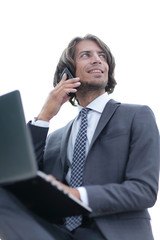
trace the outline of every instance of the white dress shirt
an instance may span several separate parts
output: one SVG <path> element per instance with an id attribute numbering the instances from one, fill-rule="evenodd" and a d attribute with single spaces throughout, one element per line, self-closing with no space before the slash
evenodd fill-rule
<path id="1" fill-rule="evenodd" d="M 86 155 L 87 155 L 92 138 L 96 128 L 99 120 L 103 111 L 105 106 L 110 99 L 107 92 L 106 92 L 102 95 L 101 95 L 91 102 L 91 103 L 86 106 L 87 108 L 91 109 L 88 113 L 87 117 L 88 119 L 87 137 L 86 148 Z M 80 124 L 81 120 L 79 116 L 77 116 L 74 121 L 73 123 L 71 132 L 68 143 L 67 154 L 68 159 L 72 164 L 72 159 L 74 147 L 74 145 L 78 131 L 80 127 Z M 85 187 L 80 187 L 78 188 L 77 188 L 80 194 L 80 197 L 83 202 L 88 205 L 88 198 L 87 193 Z M 39 120 L 37 121 L 32 121 L 32 124 L 38 126 L 45 127 L 49 127 L 49 123 L 44 121 Z M 69 168 L 66 178 L 66 179 L 69 184 L 70 180 L 71 172 L 71 168 Z M 78 110 L 79 112 L 82 108 L 79 104 L 78 106 Z"/>

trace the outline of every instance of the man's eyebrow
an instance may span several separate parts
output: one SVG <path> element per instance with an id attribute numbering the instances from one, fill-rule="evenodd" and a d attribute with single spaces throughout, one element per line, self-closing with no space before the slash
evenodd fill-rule
<path id="1" fill-rule="evenodd" d="M 78 53 L 80 54 L 77 55 L 81 55 L 83 53 L 90 53 L 92 51 L 90 50 L 84 50 Z"/>

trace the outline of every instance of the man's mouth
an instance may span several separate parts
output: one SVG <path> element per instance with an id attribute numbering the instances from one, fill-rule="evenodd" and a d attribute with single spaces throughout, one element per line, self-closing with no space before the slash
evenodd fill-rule
<path id="1" fill-rule="evenodd" d="M 103 73 L 103 70 L 101 69 L 91 69 L 87 72 L 90 73 Z"/>

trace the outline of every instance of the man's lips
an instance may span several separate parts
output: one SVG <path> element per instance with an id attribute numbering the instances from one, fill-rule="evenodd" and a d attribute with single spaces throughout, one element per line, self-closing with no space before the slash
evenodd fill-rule
<path id="1" fill-rule="evenodd" d="M 104 73 L 104 71 L 102 69 L 98 68 L 94 68 L 90 69 L 86 72 L 91 73 Z"/>

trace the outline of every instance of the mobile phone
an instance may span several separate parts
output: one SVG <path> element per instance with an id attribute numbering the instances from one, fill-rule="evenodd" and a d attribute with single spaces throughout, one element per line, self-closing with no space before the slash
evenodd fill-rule
<path id="1" fill-rule="evenodd" d="M 67 75 L 67 79 L 66 80 L 73 78 L 74 78 L 71 72 L 68 68 L 65 68 L 61 74 L 60 79 L 61 81 L 64 74 L 65 72 Z M 75 93 L 68 93 L 68 96 L 73 97 L 75 96 Z"/>

